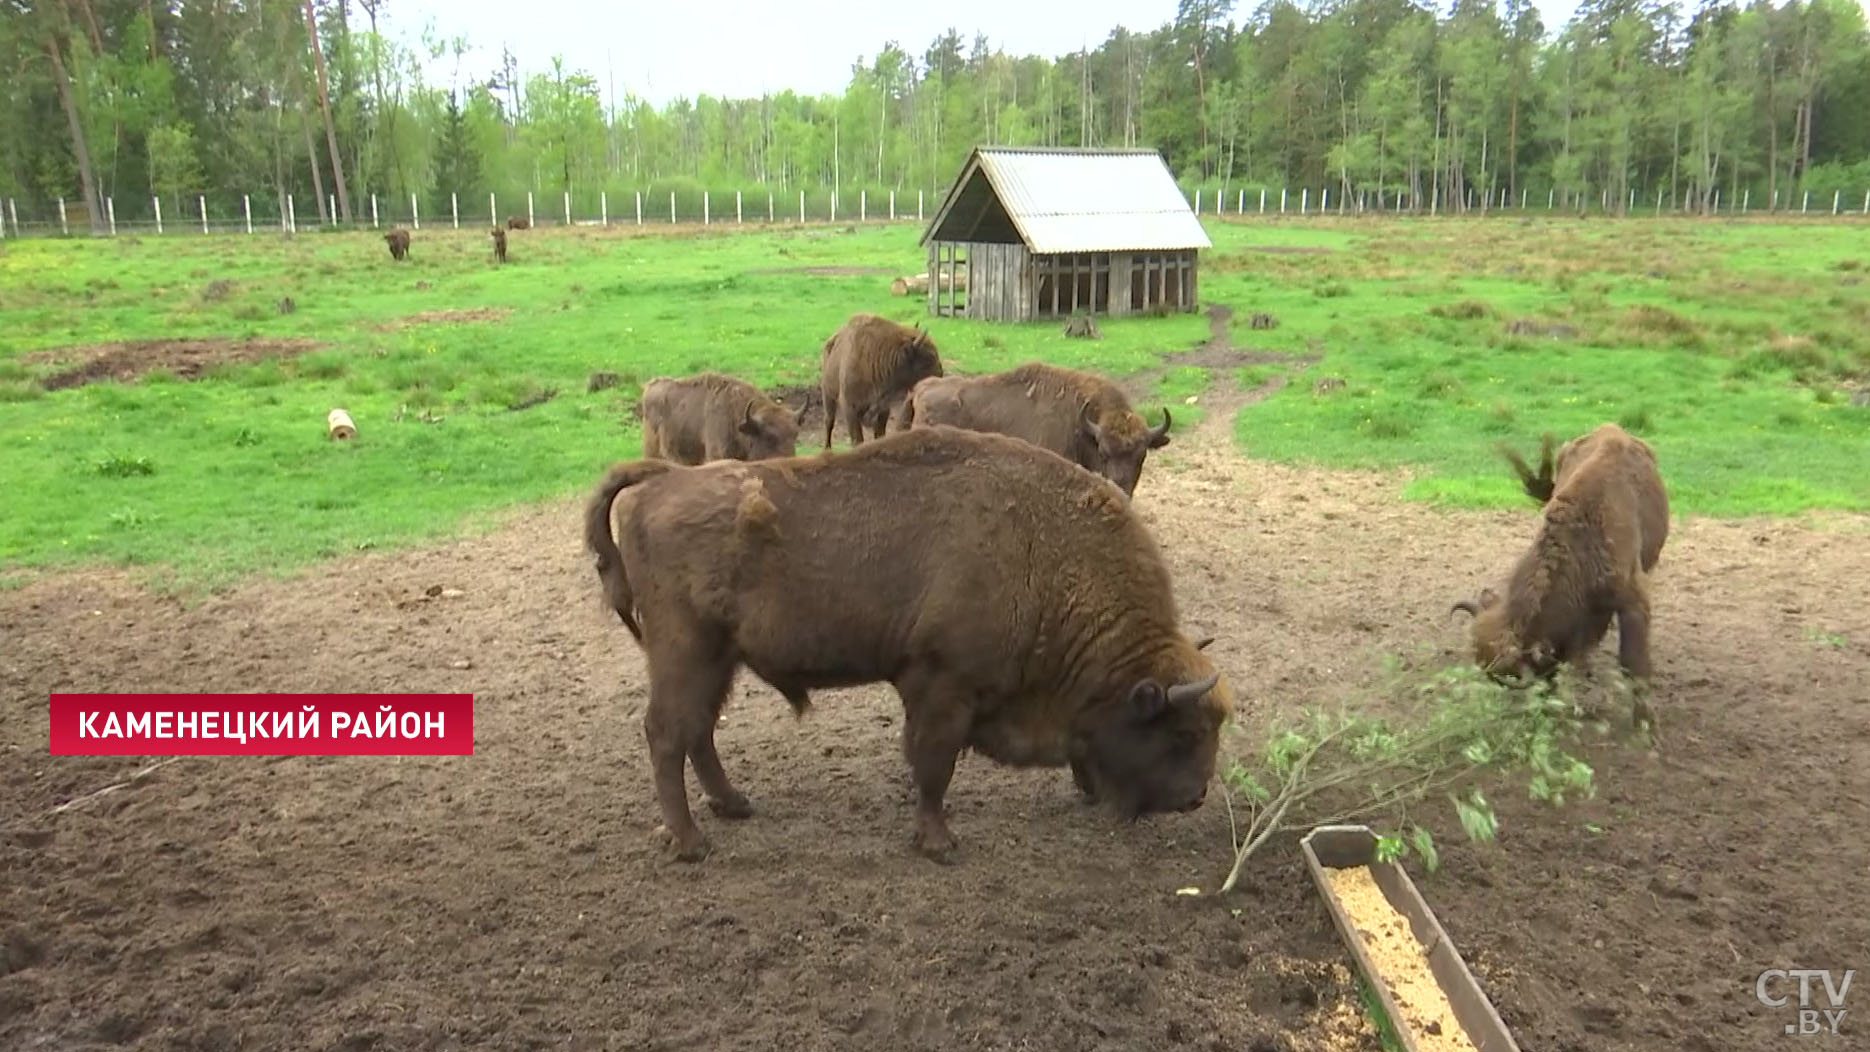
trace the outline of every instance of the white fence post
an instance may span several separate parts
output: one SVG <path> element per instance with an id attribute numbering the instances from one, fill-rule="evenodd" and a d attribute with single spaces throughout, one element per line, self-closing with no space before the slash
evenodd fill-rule
<path id="1" fill-rule="evenodd" d="M 490 218 L 492 225 L 497 226 L 505 226 L 499 219 L 498 214 L 496 193 L 490 192 L 489 196 Z"/>
<path id="2" fill-rule="evenodd" d="M 1263 214 L 1266 210 L 1267 192 L 1266 188 L 1262 187 L 1259 196 L 1259 211 Z"/>
<path id="3" fill-rule="evenodd" d="M 563 191 L 563 203 L 565 218 L 565 225 L 568 226 L 572 225 L 572 218 L 569 191 Z"/>
<path id="4" fill-rule="evenodd" d="M 704 225 L 708 225 L 711 221 L 711 209 L 710 192 L 704 189 L 703 206 L 703 219 Z"/>
<path id="5" fill-rule="evenodd" d="M 68 236 L 69 232 L 65 200 L 61 197 L 58 201 L 58 207 L 62 234 Z"/>
<path id="6" fill-rule="evenodd" d="M 114 237 L 117 233 L 114 206 L 114 197 L 107 197 L 107 210 L 110 234 Z"/>
<path id="7" fill-rule="evenodd" d="M 152 199 L 154 206 L 155 226 L 157 235 L 163 234 L 163 224 L 159 196 L 153 196 Z"/>
<path id="8" fill-rule="evenodd" d="M 370 196 L 372 223 L 373 229 L 378 228 L 380 224 L 378 201 L 377 195 L 373 192 Z"/>
<path id="9" fill-rule="evenodd" d="M 895 205 L 896 191 L 892 189 L 889 195 L 889 217 L 892 222 L 896 219 L 896 210 Z"/>
<path id="10" fill-rule="evenodd" d="M 338 219 L 335 196 L 334 194 L 327 194 L 327 215 L 331 224 L 336 226 Z"/>
<path id="11" fill-rule="evenodd" d="M 1802 199 L 1801 210 L 1801 214 L 1807 213 L 1809 209 L 1809 205 L 1810 191 L 1804 191 Z"/>
<path id="12" fill-rule="evenodd" d="M 799 220 L 802 225 L 806 222 L 806 196 L 805 191 L 801 190 L 799 196 Z"/>
<path id="13" fill-rule="evenodd" d="M 1197 216 L 1201 213 L 1201 191 L 1198 187 L 1194 195 L 1193 210 Z"/>
<path id="14" fill-rule="evenodd" d="M 676 222 L 676 192 L 672 190 L 670 193 L 670 220 L 672 224 Z"/>
<path id="15" fill-rule="evenodd" d="M 250 202 L 250 195 L 243 194 L 243 212 L 245 224 L 245 229 L 247 234 L 252 234 L 252 218 Z"/>
<path id="16" fill-rule="evenodd" d="M 742 192 L 736 189 L 735 196 L 735 204 L 736 224 L 743 223 L 743 207 Z"/>
<path id="17" fill-rule="evenodd" d="M 1714 193 L 1713 198 L 1713 211 L 1718 213 L 1719 209 L 1720 196 L 1720 192 L 1717 187 Z"/>
<path id="18" fill-rule="evenodd" d="M 1321 189 L 1321 202 L 1320 211 L 1323 212 L 1329 211 L 1330 205 L 1329 187 L 1328 186 Z"/>
<path id="19" fill-rule="evenodd" d="M 290 192 L 287 196 L 287 205 L 286 216 L 283 217 L 289 233 L 296 234 L 296 208 L 294 196 Z"/>
<path id="20" fill-rule="evenodd" d="M 1288 189 L 1282 186 L 1279 211 L 1283 215 L 1287 210 L 1287 203 Z"/>
<path id="21" fill-rule="evenodd" d="M 200 211 L 202 223 L 202 231 L 204 235 L 209 233 L 209 225 L 205 202 L 205 195 L 198 195 L 198 203 Z"/>
<path id="22" fill-rule="evenodd" d="M 419 230 L 420 226 L 419 212 L 416 195 L 412 192 L 410 196 L 412 211 L 412 228 Z"/>
<path id="23" fill-rule="evenodd" d="M 459 230 L 459 217 L 458 196 L 457 192 L 451 191 L 451 214 L 453 227 Z"/>
<path id="24" fill-rule="evenodd" d="M 1307 214 L 1309 206 L 1309 187 L 1302 188 L 1301 209 L 1301 215 Z"/>
<path id="25" fill-rule="evenodd" d="M 923 210 L 924 206 L 924 191 L 919 189 L 917 197 L 917 218 L 918 222 L 922 222 L 924 218 Z"/>
<path id="26" fill-rule="evenodd" d="M 1238 192 L 1237 199 L 1237 204 L 1236 215 L 1244 214 L 1244 188 Z"/>
<path id="27" fill-rule="evenodd" d="M 608 228 L 607 189 L 600 192 L 600 217 L 601 225 Z"/>
<path id="28" fill-rule="evenodd" d="M 837 193 L 835 188 L 831 195 L 830 202 L 830 221 L 835 223 L 837 215 Z"/>
<path id="29" fill-rule="evenodd" d="M 528 189 L 527 196 L 527 215 L 529 227 L 533 225 L 535 220 L 533 192 Z"/>
<path id="30" fill-rule="evenodd" d="M 1870 192 L 1866 192 L 1863 209 L 1863 214 L 1870 215 Z"/>
<path id="31" fill-rule="evenodd" d="M 860 190 L 860 222 L 867 221 L 867 188 Z"/>
<path id="32" fill-rule="evenodd" d="M 1743 191 L 1743 197 L 1742 212 L 1745 213 L 1748 209 L 1750 202 L 1750 187 Z"/>
<path id="33" fill-rule="evenodd" d="M 775 219 L 775 195 L 769 190 L 768 201 L 768 218 L 769 224 L 773 223 Z"/>
<path id="34" fill-rule="evenodd" d="M 641 226 L 643 222 L 642 201 L 642 194 L 640 190 L 635 192 L 635 205 L 636 225 Z"/>
<path id="35" fill-rule="evenodd" d="M 1838 214 L 1839 208 L 1841 201 L 1841 189 L 1834 192 L 1834 199 L 1832 213 L 1834 215 Z"/>

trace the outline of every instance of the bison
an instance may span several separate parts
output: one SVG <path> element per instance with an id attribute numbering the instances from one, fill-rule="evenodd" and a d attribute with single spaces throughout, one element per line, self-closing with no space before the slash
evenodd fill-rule
<path id="1" fill-rule="evenodd" d="M 1633 679 L 1646 683 L 1652 672 L 1648 641 L 1650 625 L 1648 575 L 1656 566 L 1669 529 L 1669 503 L 1652 448 L 1613 423 L 1566 442 L 1553 460 L 1550 435 L 1546 437 L 1540 470 L 1534 473 L 1517 454 L 1508 454 L 1526 493 L 1545 506 L 1535 538 L 1502 583 L 1504 593 L 1485 587 L 1476 599 L 1457 602 L 1452 609 L 1472 615 L 1471 636 L 1475 662 L 1497 678 L 1523 686 L 1527 674 L 1548 679 L 1561 663 L 1575 662 L 1603 639 L 1613 615 L 1618 622 L 1620 663 Z"/>
<path id="2" fill-rule="evenodd" d="M 754 460 L 795 456 L 799 429 L 795 413 L 744 381 L 714 372 L 681 378 L 657 377 L 644 384 L 641 400 L 644 435 L 643 457 L 664 459 L 688 466 L 719 459 Z"/>
<path id="3" fill-rule="evenodd" d="M 394 228 L 387 232 L 384 236 L 393 260 L 402 262 L 407 257 L 411 241 L 411 233 L 405 228 Z"/>
<path id="4" fill-rule="evenodd" d="M 813 690 L 890 682 L 904 706 L 903 748 L 917 791 L 913 843 L 924 856 L 949 863 L 956 848 L 942 806 L 959 753 L 966 748 L 1013 767 L 1067 767 L 1083 795 L 1129 820 L 1200 807 L 1214 773 L 1221 727 L 1233 709 L 1233 690 L 1204 651 L 1180 629 L 1168 568 L 1153 537 L 1113 484 L 1015 438 L 950 428 L 904 431 L 850 450 L 779 460 L 678 466 L 662 459 L 613 466 L 587 504 L 584 527 L 606 599 L 647 657 L 650 693 L 644 723 L 663 832 L 680 861 L 699 861 L 711 847 L 691 814 L 685 790 L 685 761 L 691 762 L 712 811 L 724 818 L 747 818 L 751 804 L 729 781 L 714 747 L 714 727 L 737 673 L 743 667 L 779 692 L 802 718 Z"/>
<path id="5" fill-rule="evenodd" d="M 522 217 L 510 217 L 507 221 L 507 228 L 510 230 L 525 230 L 530 228 L 532 224 L 530 219 Z"/>
<path id="6" fill-rule="evenodd" d="M 507 263 L 507 243 L 506 232 L 497 226 L 490 231 L 494 246 L 494 256 L 497 263 Z"/>
<path id="7" fill-rule="evenodd" d="M 898 428 L 944 425 L 1011 435 L 1051 451 L 1113 481 L 1127 497 L 1133 496 L 1147 453 L 1168 444 L 1171 418 L 1165 407 L 1162 425 L 1151 429 L 1132 408 L 1121 387 L 1095 374 L 1033 362 L 1002 373 L 973 377 L 944 377 L 919 381 L 897 415 Z"/>
<path id="8" fill-rule="evenodd" d="M 872 313 L 856 313 L 823 344 L 821 383 L 825 415 L 825 449 L 829 449 L 840 408 L 852 446 L 864 442 L 864 426 L 868 422 L 877 438 L 885 434 L 890 413 L 920 379 L 944 376 L 941 358 L 932 337 L 918 325 L 909 327 Z"/>

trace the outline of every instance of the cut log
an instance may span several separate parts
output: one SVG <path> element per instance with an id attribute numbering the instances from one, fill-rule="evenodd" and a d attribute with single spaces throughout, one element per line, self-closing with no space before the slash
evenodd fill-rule
<path id="1" fill-rule="evenodd" d="M 916 294 L 924 294 L 928 291 L 930 283 L 930 275 L 926 273 L 905 276 L 894 279 L 891 284 L 891 293 L 898 296 Z M 952 287 L 958 290 L 965 290 L 967 286 L 966 272 L 962 271 L 953 276 Z"/>
<path id="2" fill-rule="evenodd" d="M 329 436 L 336 440 L 347 440 L 356 437 L 356 429 L 351 418 L 343 408 L 334 408 L 328 415 L 328 424 Z"/>

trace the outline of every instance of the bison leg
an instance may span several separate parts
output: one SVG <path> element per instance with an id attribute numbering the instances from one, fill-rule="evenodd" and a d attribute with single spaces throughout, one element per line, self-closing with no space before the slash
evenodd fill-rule
<path id="1" fill-rule="evenodd" d="M 863 414 L 861 408 L 846 404 L 843 410 L 845 425 L 852 446 L 860 445 L 864 441 Z"/>
<path id="2" fill-rule="evenodd" d="M 1648 700 L 1652 670 L 1648 647 L 1649 607 L 1647 596 L 1639 585 L 1618 610 L 1619 660 L 1627 675 L 1633 680 L 1632 721 L 1637 727 L 1654 727 L 1654 715 Z"/>
<path id="3" fill-rule="evenodd" d="M 710 809 L 716 815 L 725 819 L 744 819 L 752 816 L 753 810 L 747 797 L 732 786 L 723 768 L 715 746 L 713 729 L 711 725 L 698 744 L 690 750 L 689 758 L 706 795 Z"/>
<path id="4" fill-rule="evenodd" d="M 934 684 L 905 682 L 897 686 L 905 704 L 904 747 L 918 793 L 914 844 L 920 853 L 939 863 L 951 863 L 957 846 L 944 818 L 944 800 L 958 756 L 965 746 L 971 720 L 970 712 L 959 703 L 960 692 L 930 689 Z"/>
<path id="5" fill-rule="evenodd" d="M 724 668 L 698 654 L 664 652 L 655 655 L 663 660 L 652 661 L 650 697 L 644 727 L 650 750 L 656 795 L 663 820 L 662 832 L 671 844 L 677 861 L 698 862 L 710 852 L 708 841 L 694 821 L 686 796 L 685 767 L 690 754 L 703 747 L 712 754 L 712 723 L 724 700 L 731 676 L 731 665 Z M 706 780 L 699 763 L 696 774 Z"/>
<path id="6" fill-rule="evenodd" d="M 823 408 L 825 415 L 825 430 L 824 449 L 829 450 L 832 444 L 835 425 L 839 416 L 839 400 L 835 391 L 828 388 L 823 391 Z"/>
<path id="7" fill-rule="evenodd" d="M 1074 758 L 1069 761 L 1070 770 L 1073 782 L 1086 803 L 1095 803 L 1097 798 L 1095 788 L 1084 765 L 1078 760 Z"/>

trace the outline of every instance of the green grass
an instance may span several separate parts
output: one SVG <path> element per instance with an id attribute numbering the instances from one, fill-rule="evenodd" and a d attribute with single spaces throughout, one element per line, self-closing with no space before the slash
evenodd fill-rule
<path id="1" fill-rule="evenodd" d="M 1359 999 L 1370 1022 L 1377 1031 L 1381 1048 L 1386 1052 L 1403 1052 L 1405 1046 L 1392 1021 L 1385 1011 L 1375 989 L 1360 975 L 1355 978 Z"/>
<path id="2" fill-rule="evenodd" d="M 0 571 L 99 562 L 150 567 L 175 583 L 214 585 L 255 570 L 292 571 L 322 557 L 409 544 L 488 525 L 508 509 L 585 490 L 608 463 L 639 453 L 632 401 L 648 377 L 718 368 L 767 386 L 814 385 L 821 342 L 855 310 L 923 321 L 955 370 L 980 373 L 1037 358 L 1123 377 L 1152 370 L 1148 417 L 1171 405 L 1179 432 L 1200 420 L 1209 373 L 1160 359 L 1208 337 L 1204 317 L 1101 319 L 1102 340 L 1069 340 L 1053 321 L 1013 327 L 926 317 L 920 299 L 888 296 L 888 277 L 923 269 L 912 225 L 680 235 L 545 229 L 512 236 L 510 266 L 494 268 L 484 232 L 418 231 L 409 264 L 392 264 L 377 234 L 8 240 L 0 260 L 0 490 Z M 1504 438 L 1530 450 L 1543 430 L 1565 435 L 1614 419 L 1655 441 L 1679 511 L 1723 515 L 1870 507 L 1862 461 L 1870 412 L 1851 408 L 1846 383 L 1870 374 L 1870 296 L 1859 229 L 1846 225 L 1543 220 L 1341 221 L 1315 218 L 1291 225 L 1209 221 L 1217 246 L 1203 261 L 1202 298 L 1237 310 L 1236 344 L 1324 358 L 1234 422 L 1242 448 L 1252 456 L 1341 467 L 1413 467 L 1410 497 L 1475 508 L 1523 503 L 1490 445 Z M 217 365 L 195 380 L 168 373 L 47 392 L 38 381 L 55 369 L 31 353 L 128 339 L 316 340 L 319 348 L 287 359 Z M 1255 386 L 1289 369 L 1277 363 L 1214 371 L 1214 379 Z M 324 417 L 334 405 L 348 409 L 360 431 L 353 443 L 329 442 Z M 835 276 L 799 273 L 805 266 L 871 266 L 884 273 Z M 588 394 L 585 380 L 596 369 L 621 373 L 622 386 Z M 1252 310 L 1278 315 L 1278 328 L 1251 332 L 1243 321 Z M 482 317 L 407 324 L 413 314 L 479 311 Z M 1314 379 L 1342 377 L 1345 387 L 1314 395 Z M 1507 331 L 1522 318 L 1536 323 L 1531 335 Z"/>

